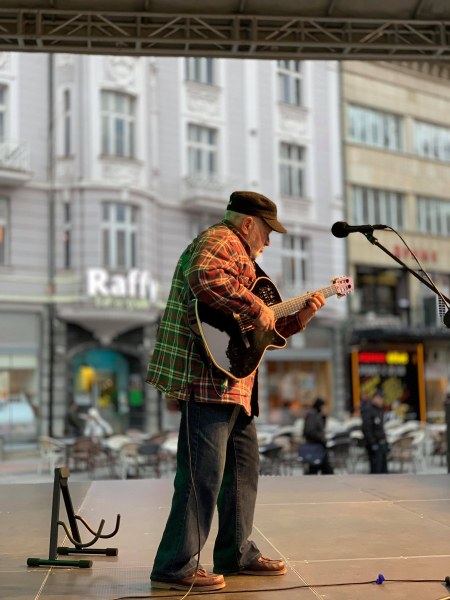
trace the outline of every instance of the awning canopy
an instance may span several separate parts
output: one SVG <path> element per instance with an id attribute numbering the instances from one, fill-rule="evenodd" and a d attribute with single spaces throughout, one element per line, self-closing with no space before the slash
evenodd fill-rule
<path id="1" fill-rule="evenodd" d="M 277 0 L 137 0 L 2 0 L 0 7 L 0 50 L 9 51 L 89 53 L 140 56 L 202 56 L 240 58 L 278 59 L 439 60 L 450 60 L 450 2 L 445 0 Z"/>

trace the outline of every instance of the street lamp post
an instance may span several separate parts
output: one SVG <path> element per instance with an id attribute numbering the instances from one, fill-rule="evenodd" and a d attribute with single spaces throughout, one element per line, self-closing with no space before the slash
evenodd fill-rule
<path id="1" fill-rule="evenodd" d="M 55 212 L 54 165 L 54 55 L 49 52 L 48 59 L 48 134 L 47 157 L 48 163 L 47 167 L 49 192 L 48 195 L 48 244 L 47 248 L 48 256 L 48 281 L 47 286 L 48 308 L 47 312 L 48 326 L 48 434 L 52 437 L 54 433 L 54 362 L 55 358 L 54 345 L 54 321 L 56 317 L 54 301 L 55 287 Z"/>

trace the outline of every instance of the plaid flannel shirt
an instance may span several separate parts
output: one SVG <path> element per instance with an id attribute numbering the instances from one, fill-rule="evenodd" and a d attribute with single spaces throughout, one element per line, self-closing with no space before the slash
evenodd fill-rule
<path id="1" fill-rule="evenodd" d="M 200 301 L 229 314 L 236 313 L 256 319 L 261 309 L 261 300 L 249 290 L 256 278 L 255 265 L 250 258 L 248 246 L 237 230 L 228 222 L 223 221 L 203 232 L 188 246 L 178 261 L 173 278 L 170 293 L 158 332 L 154 350 L 148 368 L 146 381 L 164 393 L 168 400 L 189 400 L 192 392 L 196 402 L 219 402 L 240 404 L 248 414 L 252 414 L 252 394 L 255 372 L 242 380 L 235 380 L 206 366 L 196 345 L 188 323 L 187 308 L 192 294 Z M 280 334 L 287 337 L 299 331 L 301 327 L 295 314 L 277 319 L 276 328 Z M 253 404 L 253 414 L 258 413 Z"/>

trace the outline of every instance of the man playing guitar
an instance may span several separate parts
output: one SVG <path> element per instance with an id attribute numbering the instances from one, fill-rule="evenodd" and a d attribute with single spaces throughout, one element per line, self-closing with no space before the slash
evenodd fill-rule
<path id="1" fill-rule="evenodd" d="M 161 390 L 169 401 L 176 401 L 182 412 L 178 442 L 177 469 L 172 506 L 154 563 L 151 578 L 152 588 L 203 591 L 217 590 L 225 586 L 224 575 L 283 575 L 287 569 L 283 560 L 265 558 L 250 537 L 252 531 L 259 470 L 259 455 L 254 417 L 258 415 L 257 384 L 257 368 L 241 377 L 222 371 L 210 358 L 201 337 L 194 335 L 188 308 L 193 300 L 216 311 L 226 319 L 235 315 L 249 323 L 252 331 L 266 333 L 276 330 L 284 339 L 302 330 L 326 301 L 322 292 L 311 294 L 299 310 L 277 317 L 274 310 L 251 289 L 262 272 L 254 261 L 270 243 L 270 232 L 287 233 L 278 219 L 276 205 L 263 195 L 252 192 L 234 192 L 230 197 L 224 219 L 199 235 L 182 254 L 175 270 L 170 293 L 148 369 L 147 382 Z M 210 573 L 202 568 L 197 558 L 208 537 L 216 504 L 219 517 L 219 527 L 213 551 L 214 572 Z M 244 339 L 243 346 L 251 346 L 251 341 Z"/>

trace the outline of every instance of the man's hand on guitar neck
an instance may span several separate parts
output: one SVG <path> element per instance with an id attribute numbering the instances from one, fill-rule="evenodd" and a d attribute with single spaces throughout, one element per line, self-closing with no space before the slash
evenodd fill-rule
<path id="1" fill-rule="evenodd" d="M 319 309 L 325 305 L 325 299 L 322 293 L 318 292 L 310 297 L 306 306 L 297 312 L 297 318 L 303 329 L 313 317 Z"/>
<path id="2" fill-rule="evenodd" d="M 266 332 L 275 329 L 275 315 L 272 309 L 266 305 L 261 302 L 261 310 L 258 316 L 254 321 L 255 330 L 256 329 Z"/>
<path id="3" fill-rule="evenodd" d="M 297 312 L 297 318 L 302 328 L 303 329 L 309 322 L 320 308 L 322 308 L 325 304 L 325 299 L 322 293 L 318 292 L 311 296 L 306 306 Z M 261 309 L 260 313 L 254 322 L 255 329 L 267 332 L 275 328 L 275 315 L 272 309 L 268 306 L 262 303 L 261 304 Z"/>

